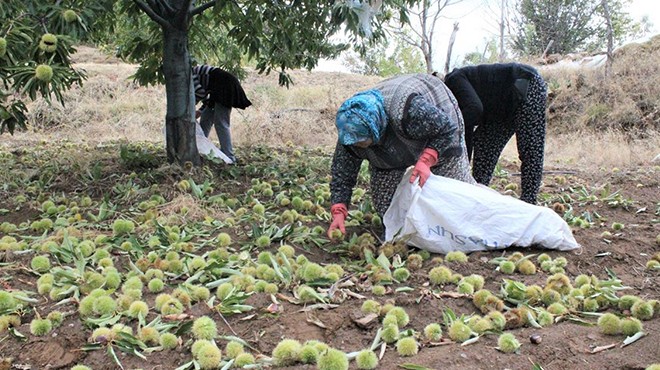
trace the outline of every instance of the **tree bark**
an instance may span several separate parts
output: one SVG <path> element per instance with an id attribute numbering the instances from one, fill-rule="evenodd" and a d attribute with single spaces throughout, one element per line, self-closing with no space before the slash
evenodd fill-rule
<path id="1" fill-rule="evenodd" d="M 613 29 L 611 15 L 609 9 L 608 0 L 602 0 L 603 11 L 606 22 L 607 28 L 607 54 L 605 66 L 605 76 L 610 76 L 613 60 Z"/>
<path id="2" fill-rule="evenodd" d="M 457 33 L 459 28 L 459 22 L 454 22 L 453 27 L 452 34 L 451 34 L 447 51 L 446 63 L 445 64 L 444 70 L 444 74 L 447 75 L 449 71 L 450 64 L 452 51 L 456 36 Z"/>
<path id="3" fill-rule="evenodd" d="M 195 109 L 195 103 L 192 86 L 192 71 L 188 48 L 188 37 L 186 27 L 182 25 L 181 27 L 163 27 L 164 40 L 163 61 L 163 72 L 165 77 L 167 106 L 166 118 L 167 158 L 170 163 L 178 162 L 182 166 L 187 162 L 199 167 L 201 161 L 196 144 L 194 115 Z"/>

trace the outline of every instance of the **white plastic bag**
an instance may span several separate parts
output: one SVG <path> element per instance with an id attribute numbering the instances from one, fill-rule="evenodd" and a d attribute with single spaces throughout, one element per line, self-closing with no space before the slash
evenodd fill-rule
<path id="1" fill-rule="evenodd" d="M 205 136 L 200 124 L 198 120 L 196 120 L 196 142 L 199 154 L 202 155 L 220 159 L 227 164 L 231 164 L 232 160 L 228 157 L 210 140 Z M 167 128 L 163 127 L 163 134 L 165 137 L 165 143 L 167 140 L 166 133 L 166 129 Z"/>
<path id="2" fill-rule="evenodd" d="M 405 240 L 408 244 L 432 252 L 445 254 L 451 251 L 460 251 L 467 252 L 502 249 L 511 246 L 527 247 L 533 244 L 547 248 L 565 251 L 575 249 L 580 247 L 573 236 L 570 227 L 562 218 L 549 208 L 532 205 L 509 196 L 503 195 L 485 186 L 469 184 L 456 180 L 431 174 L 423 188 L 419 187 L 418 183 L 410 184 L 408 180 L 412 169 L 408 169 L 396 191 L 391 204 L 384 216 L 384 224 L 386 228 L 386 240 L 399 239 Z"/>

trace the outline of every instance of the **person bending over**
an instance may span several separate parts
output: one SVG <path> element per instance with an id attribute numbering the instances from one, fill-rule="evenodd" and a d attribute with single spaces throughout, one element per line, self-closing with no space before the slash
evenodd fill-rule
<path id="1" fill-rule="evenodd" d="M 219 140 L 221 151 L 235 163 L 236 159 L 233 150 L 230 127 L 230 117 L 232 108 L 244 109 L 252 105 L 238 80 L 234 75 L 219 68 L 207 65 L 193 66 L 193 80 L 196 103 L 203 102 L 200 112 L 200 125 L 206 137 L 210 134 L 211 127 L 214 126 Z"/>
<path id="2" fill-rule="evenodd" d="M 395 77 L 381 82 L 371 89 L 357 93 L 342 104 L 336 115 L 338 138 L 331 166 L 331 205 L 332 222 L 328 230 L 328 236 L 332 238 L 332 232 L 337 229 L 345 233 L 345 220 L 348 214 L 348 207 L 362 161 L 368 159 L 371 176 L 370 190 L 375 209 L 379 216 L 383 217 L 407 167 L 414 165 L 410 183 L 419 178 L 419 183 L 422 187 L 431 173 L 475 184 L 469 170 L 469 164 L 463 134 L 463 120 L 457 103 L 450 91 L 438 78 L 423 74 L 412 74 Z"/>
<path id="3" fill-rule="evenodd" d="M 512 136 L 516 135 L 518 153 L 521 164 L 521 186 L 522 190 L 520 199 L 535 205 L 542 178 L 546 124 L 546 110 L 547 88 L 544 80 L 532 66 L 515 63 L 471 66 L 455 69 L 444 78 L 445 85 L 450 88 L 460 107 L 465 123 L 465 139 L 469 157 L 472 161 L 472 174 L 478 183 L 488 185 L 502 151 Z"/>

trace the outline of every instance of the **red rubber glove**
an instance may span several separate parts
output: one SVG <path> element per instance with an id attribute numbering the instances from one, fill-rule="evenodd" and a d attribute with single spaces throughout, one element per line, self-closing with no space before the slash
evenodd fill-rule
<path id="1" fill-rule="evenodd" d="M 345 226 L 344 222 L 348 214 L 348 212 L 345 204 L 341 203 L 331 205 L 332 222 L 329 228 L 327 233 L 328 237 L 332 239 L 331 235 L 334 230 L 338 229 L 344 234 L 346 233 Z"/>
<path id="2" fill-rule="evenodd" d="M 423 187 L 431 172 L 430 168 L 436 164 L 438 160 L 438 153 L 436 150 L 429 148 L 425 148 L 423 151 L 414 167 L 413 171 L 410 178 L 410 183 L 414 183 L 415 179 L 419 176 L 419 183 L 420 187 Z"/>

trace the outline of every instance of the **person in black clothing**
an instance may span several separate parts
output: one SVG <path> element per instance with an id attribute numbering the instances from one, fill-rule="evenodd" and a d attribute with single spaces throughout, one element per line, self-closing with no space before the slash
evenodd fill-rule
<path id="1" fill-rule="evenodd" d="M 518 154 L 521 161 L 521 183 L 522 191 L 520 199 L 535 205 L 542 177 L 546 124 L 546 109 L 547 89 L 545 81 L 533 67 L 516 63 L 471 66 L 455 69 L 443 79 L 457 100 L 465 122 L 465 137 L 468 156 L 472 161 L 472 175 L 478 183 L 488 185 L 502 151 L 512 136 L 516 135 Z"/>
<path id="2" fill-rule="evenodd" d="M 200 126 L 208 138 L 212 126 L 214 126 L 220 143 L 220 150 L 235 163 L 236 159 L 233 151 L 230 127 L 230 116 L 232 108 L 244 109 L 252 105 L 238 80 L 234 75 L 219 68 L 206 65 L 193 66 L 193 80 L 196 103 L 203 102 L 200 112 Z"/>

